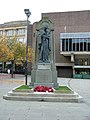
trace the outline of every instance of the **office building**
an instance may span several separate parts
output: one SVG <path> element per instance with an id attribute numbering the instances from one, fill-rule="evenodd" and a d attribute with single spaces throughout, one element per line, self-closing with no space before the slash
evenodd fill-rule
<path id="1" fill-rule="evenodd" d="M 77 11 L 61 12 L 43 13 L 42 12 L 42 17 L 48 17 L 54 25 L 54 31 L 55 49 L 55 59 L 58 75 L 58 76 L 63 77 L 72 77 L 76 75 L 78 75 L 75 77 L 80 77 L 80 75 L 83 75 L 83 79 L 86 75 L 86 78 L 90 77 L 89 74 L 90 76 L 90 10 L 87 10 L 83 11 Z"/>

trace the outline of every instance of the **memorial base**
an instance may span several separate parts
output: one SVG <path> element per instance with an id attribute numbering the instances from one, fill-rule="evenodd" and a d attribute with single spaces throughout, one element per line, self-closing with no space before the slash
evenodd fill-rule
<path id="1" fill-rule="evenodd" d="M 32 71 L 31 76 L 31 81 L 30 85 L 35 87 L 36 86 L 40 85 L 54 87 L 55 89 L 58 85 L 57 80 L 57 72 L 55 68 L 54 69 L 54 65 L 52 68 L 51 64 L 43 64 L 45 65 L 41 64 L 38 64 L 37 68 L 35 70 L 35 67 Z"/>

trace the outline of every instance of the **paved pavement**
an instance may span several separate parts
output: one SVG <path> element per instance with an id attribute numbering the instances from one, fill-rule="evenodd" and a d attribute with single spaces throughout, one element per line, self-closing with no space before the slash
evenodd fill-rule
<path id="1" fill-rule="evenodd" d="M 8 79 L 13 80 L 21 78 L 24 79 L 25 76 L 21 74 L 13 74 L 13 79 L 11 75 L 11 74 L 0 73 L 0 80 L 2 80 L 7 79 L 8 81 Z"/>
<path id="2" fill-rule="evenodd" d="M 5 100 L 2 98 L 4 94 L 11 90 L 15 87 L 19 85 L 24 84 L 25 78 L 24 76 L 20 76 L 20 75 L 15 76 L 15 78 L 10 78 L 6 77 L 5 79 L 5 75 L 1 75 L 0 73 L 0 120 L 51 120 L 49 119 L 54 120 L 90 120 L 90 80 L 84 79 L 86 80 L 81 79 L 77 79 L 63 78 L 58 78 L 58 80 L 59 84 L 64 85 L 68 85 L 74 90 L 80 94 L 84 99 L 84 102 L 82 103 L 70 103 L 52 102 L 40 102 L 22 101 L 13 101 Z M 28 84 L 30 80 L 30 75 L 28 78 Z"/>

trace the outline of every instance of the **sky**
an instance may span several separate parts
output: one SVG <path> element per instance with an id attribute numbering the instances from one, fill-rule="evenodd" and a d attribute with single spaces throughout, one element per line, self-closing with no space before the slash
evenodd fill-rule
<path id="1" fill-rule="evenodd" d="M 26 20 L 26 16 L 24 12 L 24 9 L 30 9 L 31 13 L 31 16 L 29 18 L 30 22 L 33 23 L 38 21 L 41 20 L 41 13 L 57 12 L 75 11 L 86 10 L 90 10 L 90 0 L 0 0 L 0 24 L 4 24 L 2 23 L 7 22 L 21 20 Z"/>

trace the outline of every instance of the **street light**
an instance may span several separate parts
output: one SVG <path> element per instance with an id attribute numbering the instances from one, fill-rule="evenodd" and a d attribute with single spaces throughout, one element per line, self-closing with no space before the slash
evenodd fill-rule
<path id="1" fill-rule="evenodd" d="M 28 10 L 30 9 L 24 9 L 24 11 L 27 17 L 27 35 L 26 48 L 26 59 L 25 72 L 25 85 L 27 85 L 27 80 L 28 68 L 28 20 L 31 14 L 32 13 Z"/>

